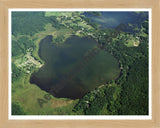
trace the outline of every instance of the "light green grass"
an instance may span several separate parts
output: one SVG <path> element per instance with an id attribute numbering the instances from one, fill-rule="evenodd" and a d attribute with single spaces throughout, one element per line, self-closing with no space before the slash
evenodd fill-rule
<path id="1" fill-rule="evenodd" d="M 23 75 L 21 79 L 16 81 L 13 85 L 12 83 L 12 90 L 17 90 L 14 92 L 12 92 L 12 102 L 16 102 L 18 101 L 24 109 L 25 112 L 27 112 L 27 115 L 53 115 L 57 114 L 58 115 L 69 114 L 74 114 L 72 111 L 72 110 L 74 106 L 77 101 L 72 100 L 64 98 L 56 98 L 52 96 L 51 95 L 51 100 L 47 100 L 43 97 L 48 93 L 42 90 L 37 86 L 28 82 L 29 78 L 29 76 L 25 75 Z M 41 107 L 37 99 L 42 99 L 48 103 L 43 103 L 43 107 Z"/>
<path id="2" fill-rule="evenodd" d="M 62 16 L 67 16 L 71 17 L 72 12 L 61 12 L 51 11 L 47 11 L 45 14 L 46 17 L 53 16 L 57 16 L 55 17 Z"/>
<path id="3" fill-rule="evenodd" d="M 124 44 L 128 47 L 133 47 L 134 45 L 133 46 L 133 41 L 131 40 L 129 40 Z"/>
<path id="4" fill-rule="evenodd" d="M 28 115 L 53 115 L 58 114 L 56 115 L 71 114 L 76 114 L 72 112 L 72 110 L 75 104 L 76 102 L 77 104 L 78 100 L 72 100 L 65 98 L 56 98 L 52 96 L 51 95 L 51 100 L 46 100 L 44 96 L 49 93 L 42 90 L 36 85 L 32 84 L 29 82 L 30 78 L 30 75 L 25 73 L 23 73 L 22 76 L 13 83 L 12 84 L 12 102 L 19 102 L 20 104 L 24 109 L 24 110 L 27 114 Z M 37 99 L 42 99 L 48 102 L 46 104 L 45 102 L 41 108 L 40 105 Z"/>

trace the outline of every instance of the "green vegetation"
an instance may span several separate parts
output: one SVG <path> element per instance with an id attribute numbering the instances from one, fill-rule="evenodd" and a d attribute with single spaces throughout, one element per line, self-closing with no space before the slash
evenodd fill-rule
<path id="1" fill-rule="evenodd" d="M 12 102 L 12 115 L 26 115 L 26 114 L 20 104 L 21 103 L 16 102 Z"/>
<path id="2" fill-rule="evenodd" d="M 40 31 L 44 30 L 44 27 L 47 22 L 48 24 L 48 21 L 46 17 L 44 17 L 45 13 L 46 12 L 12 12 L 12 33 L 14 36 L 21 35 L 29 35 L 31 36 Z"/>
<path id="3" fill-rule="evenodd" d="M 52 12 L 47 11 L 46 13 L 45 11 L 45 16 L 47 17 L 54 16 L 58 17 L 59 16 L 69 16 L 69 17 L 73 14 L 70 12 L 57 12 L 53 11 L 55 12 L 51 11 Z"/>
<path id="4" fill-rule="evenodd" d="M 12 115 L 17 115 L 84 115 L 82 114 L 91 115 L 148 115 L 148 21 L 143 22 L 139 27 L 129 23 L 127 30 L 131 32 L 120 32 L 114 36 L 109 36 L 118 31 L 111 29 L 99 29 L 99 25 L 96 23 L 91 23 L 91 21 L 79 12 L 13 12 L 12 15 Z M 40 58 L 38 54 L 39 44 L 40 40 L 41 40 L 48 35 L 53 35 L 53 42 L 60 46 L 68 38 L 72 35 L 76 35 L 80 37 L 89 37 L 95 40 L 104 48 L 118 60 L 121 71 L 120 77 L 116 80 L 111 81 L 88 93 L 80 100 L 74 100 L 62 98 L 56 98 L 52 96 L 50 100 L 46 100 L 44 95 L 49 94 L 29 82 L 31 73 L 38 70 L 44 63 Z M 45 102 L 41 108 L 37 100 L 42 98 Z M 99 15 L 99 13 L 90 12 L 94 15 Z M 139 14 L 143 17 L 144 13 Z"/>
<path id="5" fill-rule="evenodd" d="M 21 72 L 13 62 L 12 64 L 12 82 L 16 81 L 18 77 L 19 78 L 21 76 Z"/>
<path id="6" fill-rule="evenodd" d="M 86 115 L 103 115 L 116 114 L 116 109 L 114 108 L 115 106 L 113 105 L 114 103 L 117 99 L 118 94 L 120 90 L 120 89 L 114 82 L 109 84 L 108 84 L 104 86 L 100 87 L 93 91 L 92 91 L 83 97 L 75 107 L 73 110 L 75 112 L 80 113 L 80 112 Z"/>
<path id="7" fill-rule="evenodd" d="M 96 16 L 101 16 L 101 13 L 99 12 L 87 12 L 89 13 Z"/>

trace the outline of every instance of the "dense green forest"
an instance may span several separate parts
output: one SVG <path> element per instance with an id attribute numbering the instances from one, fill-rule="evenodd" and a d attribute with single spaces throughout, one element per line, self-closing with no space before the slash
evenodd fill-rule
<path id="1" fill-rule="evenodd" d="M 48 24 L 48 20 L 45 16 L 44 18 L 45 12 L 12 12 L 12 34 L 15 36 L 19 35 L 17 34 L 26 35 L 31 35 L 31 36 L 36 33 L 40 31 L 44 30 L 44 27 L 47 22 Z"/>
<path id="2" fill-rule="evenodd" d="M 23 108 L 20 104 L 19 102 L 12 102 L 12 115 L 26 115 L 26 113 Z"/>
<path id="3" fill-rule="evenodd" d="M 20 37 L 18 40 L 14 40 L 13 38 L 12 43 L 12 56 L 16 56 L 21 54 L 25 54 L 27 51 L 27 49 L 32 48 L 34 49 L 35 47 L 35 43 L 34 45 L 33 40 L 31 40 L 27 37 L 25 36 Z"/>
<path id="4" fill-rule="evenodd" d="M 35 111 L 41 115 L 59 114 L 66 115 L 113 115 L 148 115 L 148 90 L 149 86 L 148 65 L 148 53 L 149 47 L 148 40 L 148 20 L 145 21 L 138 25 L 134 24 L 127 24 L 125 30 L 107 29 L 100 29 L 98 23 L 94 23 L 90 21 L 90 19 L 86 17 L 82 14 L 75 12 L 71 13 L 67 13 L 67 16 L 62 15 L 61 17 L 59 13 L 55 15 L 51 13 L 50 16 L 45 16 L 45 12 L 12 12 L 12 89 L 13 93 L 12 112 L 13 115 L 21 115 L 30 114 Z M 40 66 L 42 62 L 38 57 L 38 50 L 39 46 L 38 42 L 45 37 L 45 33 L 47 35 L 52 34 L 50 33 L 54 34 L 53 43 L 58 42 L 64 42 L 69 36 L 78 34 L 77 35 L 81 37 L 88 37 L 93 39 L 97 41 L 100 46 L 116 58 L 119 64 L 121 71 L 119 78 L 108 82 L 104 85 L 88 93 L 81 99 L 73 101 L 69 99 L 59 99 L 54 97 L 44 105 L 44 109 L 39 107 L 37 102 L 37 98 L 42 98 L 43 95 L 47 93 L 41 90 L 34 85 L 30 84 L 29 80 L 31 73 L 37 70 Z M 35 65 L 26 70 L 23 69 L 22 65 L 26 63 L 22 62 L 22 60 L 29 63 L 30 66 L 33 61 Z M 102 16 L 97 12 L 89 12 L 92 14 L 98 16 Z M 144 16 L 144 13 L 135 13 L 134 15 Z M 51 102 L 55 102 L 53 106 Z M 19 58 L 26 58 L 20 60 Z M 63 106 L 58 104 L 65 104 Z M 56 15 L 59 15 L 58 19 Z M 47 23 L 49 27 L 47 29 Z M 29 69 L 32 72 L 28 72 Z M 25 60 L 27 57 L 27 61 Z M 37 92 L 35 95 L 35 91 Z"/>

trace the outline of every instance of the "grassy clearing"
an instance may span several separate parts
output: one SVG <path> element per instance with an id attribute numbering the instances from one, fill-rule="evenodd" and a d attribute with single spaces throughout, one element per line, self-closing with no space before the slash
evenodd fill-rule
<path id="1" fill-rule="evenodd" d="M 74 15 L 73 13 L 78 13 L 79 14 L 83 13 L 83 11 L 73 12 L 68 12 L 64 11 L 66 12 L 53 11 L 46 11 L 45 15 L 46 17 L 53 16 L 60 17 L 58 16 L 63 16 L 70 17 Z"/>
<path id="2" fill-rule="evenodd" d="M 71 16 L 72 12 L 61 12 L 51 11 L 47 11 L 45 14 L 46 17 L 53 16 L 57 16 L 55 17 L 62 16 Z"/>
<path id="3" fill-rule="evenodd" d="M 133 47 L 134 45 L 133 46 L 133 41 L 131 40 L 129 40 L 124 44 L 128 47 Z"/>
<path id="4" fill-rule="evenodd" d="M 12 85 L 12 100 L 13 102 L 17 102 L 18 101 L 24 109 L 25 112 L 27 112 L 27 115 L 53 115 L 57 114 L 58 115 L 62 115 L 67 113 L 70 114 L 74 114 L 72 111 L 72 109 L 77 101 L 72 100 L 64 98 L 56 98 L 52 96 L 51 95 L 51 100 L 47 100 L 43 97 L 48 93 L 42 90 L 37 86 L 33 84 L 30 84 L 29 81 L 30 76 L 27 74 L 23 74 L 23 76 L 18 80 L 14 83 Z M 42 99 L 47 102 L 43 104 L 43 107 L 40 107 L 40 105 L 37 99 Z"/>
<path id="5" fill-rule="evenodd" d="M 124 44 L 128 47 L 135 47 L 139 46 L 140 42 L 141 41 L 129 40 Z"/>
<path id="6" fill-rule="evenodd" d="M 62 115 L 67 113 L 70 114 L 74 114 L 72 111 L 72 109 L 77 101 L 69 100 L 71 99 L 60 98 L 56 98 L 52 96 L 51 99 L 52 100 L 47 100 L 43 97 L 48 93 L 42 90 L 36 85 L 32 84 L 29 82 L 30 78 L 30 74 L 24 73 L 22 73 L 22 76 L 13 83 L 12 84 L 12 102 L 19 102 L 22 107 L 23 107 L 25 112 L 27 112 L 27 115 L 53 115 L 57 114 L 58 115 Z M 40 105 L 37 99 L 42 99 L 48 102 L 46 104 L 45 102 L 41 108 Z"/>

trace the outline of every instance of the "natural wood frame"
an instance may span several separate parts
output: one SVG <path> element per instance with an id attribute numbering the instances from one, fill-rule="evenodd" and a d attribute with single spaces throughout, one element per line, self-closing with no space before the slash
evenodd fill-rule
<path id="1" fill-rule="evenodd" d="M 83 0 L 30 0 L 0 0 L 0 88 L 0 128 L 24 128 L 31 127 L 29 128 L 44 127 L 51 128 L 55 127 L 70 128 L 80 128 L 99 127 L 104 128 L 109 127 L 120 128 L 127 127 L 125 128 L 131 127 L 136 128 L 140 127 L 141 128 L 156 128 L 160 127 L 160 86 L 159 88 L 160 83 L 160 79 L 158 79 L 160 70 L 160 59 L 158 59 L 160 54 L 160 50 L 158 50 L 159 46 L 160 36 L 159 37 L 160 31 L 160 0 L 135 0 L 131 1 L 127 0 L 113 0 L 115 1 L 107 0 L 91 0 L 89 1 Z M 9 120 L 8 117 L 8 41 L 9 43 L 8 36 L 8 8 L 151 8 L 152 10 L 152 119 L 150 120 Z"/>

